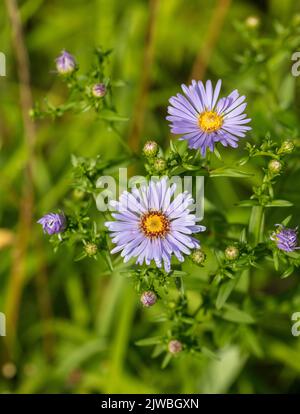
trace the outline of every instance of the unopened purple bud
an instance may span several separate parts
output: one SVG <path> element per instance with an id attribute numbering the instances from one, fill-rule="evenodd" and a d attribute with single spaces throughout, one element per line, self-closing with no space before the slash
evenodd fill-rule
<path id="1" fill-rule="evenodd" d="M 64 50 L 60 53 L 62 54 L 56 58 L 56 67 L 58 72 L 63 75 L 72 73 L 75 69 L 76 67 L 76 63 L 75 59 L 71 54 Z"/>
<path id="2" fill-rule="evenodd" d="M 107 90 L 106 86 L 102 83 L 97 83 L 99 84 L 95 84 L 92 88 L 92 92 L 95 97 L 100 98 L 105 96 L 107 91 Z"/>
<path id="3" fill-rule="evenodd" d="M 297 249 L 300 249 L 297 245 L 298 245 L 298 240 L 297 235 L 298 233 L 297 228 L 293 229 L 287 228 L 280 224 L 275 225 L 278 227 L 276 231 L 271 234 L 270 239 L 274 241 L 279 249 L 288 252 L 292 252 Z"/>
<path id="4" fill-rule="evenodd" d="M 177 354 L 181 352 L 183 348 L 182 343 L 180 341 L 176 340 L 171 340 L 168 344 L 168 348 L 169 352 L 173 354 Z"/>
<path id="5" fill-rule="evenodd" d="M 159 150 L 158 144 L 154 141 L 149 140 L 149 141 L 146 142 L 143 148 L 143 152 L 146 157 L 150 157 L 151 158 L 156 156 Z"/>
<path id="6" fill-rule="evenodd" d="M 140 300 L 144 307 L 149 307 L 153 306 L 156 303 L 157 299 L 157 298 L 156 294 L 152 291 L 145 291 L 141 296 Z"/>
<path id="7" fill-rule="evenodd" d="M 56 214 L 58 213 L 50 213 L 43 216 L 40 220 L 39 218 L 38 223 L 42 225 L 44 232 L 50 235 L 61 233 L 65 230 L 66 226 L 66 218 L 64 214 L 62 213 Z"/>

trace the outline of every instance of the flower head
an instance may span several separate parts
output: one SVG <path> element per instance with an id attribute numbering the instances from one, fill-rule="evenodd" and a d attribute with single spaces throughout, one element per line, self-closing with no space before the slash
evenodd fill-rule
<path id="1" fill-rule="evenodd" d="M 206 254 L 201 250 L 203 249 L 195 249 L 191 254 L 191 260 L 196 264 L 201 265 L 205 262 L 206 258 Z"/>
<path id="2" fill-rule="evenodd" d="M 76 66 L 76 62 L 74 57 L 69 53 L 65 50 L 63 50 L 60 55 L 56 59 L 56 66 L 57 70 L 59 73 L 64 75 L 69 74 L 75 70 Z"/>
<path id="3" fill-rule="evenodd" d="M 140 300 L 144 307 L 149 307 L 153 306 L 156 303 L 157 299 L 157 298 L 156 294 L 152 291 L 145 291 L 141 296 Z"/>
<path id="4" fill-rule="evenodd" d="M 151 158 L 156 156 L 159 150 L 159 148 L 158 144 L 154 141 L 149 140 L 149 141 L 146 142 L 143 148 L 143 152 L 145 156 Z"/>
<path id="5" fill-rule="evenodd" d="M 225 250 L 225 256 L 227 260 L 236 260 L 238 258 L 239 254 L 239 249 L 237 247 L 233 246 L 228 246 Z"/>
<path id="6" fill-rule="evenodd" d="M 175 339 L 173 340 L 171 340 L 168 344 L 168 349 L 171 354 L 177 354 L 181 352 L 183 348 L 182 343 L 179 341 Z"/>
<path id="7" fill-rule="evenodd" d="M 138 189 L 134 188 L 130 193 L 125 190 L 120 197 L 120 201 L 111 201 L 111 205 L 118 211 L 112 215 L 116 220 L 105 223 L 111 233 L 112 241 L 117 245 L 111 252 L 116 253 L 122 251 L 121 255 L 126 263 L 132 257 L 137 258 L 136 263 L 141 265 L 145 262 L 148 266 L 153 259 L 158 267 L 162 267 L 162 261 L 166 272 L 170 271 L 171 255 L 175 255 L 179 261 L 184 261 L 183 253 L 190 255 L 191 249 L 199 248 L 199 241 L 192 237 L 191 233 L 197 233 L 205 230 L 204 226 L 196 225 L 196 216 L 190 212 L 189 207 L 194 201 L 188 192 L 178 194 L 172 202 L 171 198 L 176 190 L 176 184 L 169 186 L 165 177 L 156 182 L 152 181 Z"/>
<path id="8" fill-rule="evenodd" d="M 294 142 L 291 140 L 285 140 L 282 144 L 278 151 L 279 154 L 285 154 L 292 153 L 295 147 Z"/>
<path id="9" fill-rule="evenodd" d="M 93 95 L 97 98 L 101 98 L 105 96 L 107 90 L 105 84 L 101 83 L 97 83 L 92 87 L 92 91 Z"/>
<path id="10" fill-rule="evenodd" d="M 270 237 L 271 240 L 275 241 L 276 244 L 279 249 L 282 250 L 286 252 L 292 252 L 297 249 L 300 249 L 300 247 L 297 247 L 298 243 L 297 232 L 298 234 L 297 228 L 293 229 L 287 228 L 280 224 L 277 224 L 277 229 Z"/>
<path id="11" fill-rule="evenodd" d="M 274 174 L 279 174 L 281 172 L 282 168 L 283 167 L 281 162 L 275 159 L 273 159 L 269 162 L 268 167 L 269 171 Z"/>
<path id="12" fill-rule="evenodd" d="M 244 124 L 250 123 L 250 119 L 243 113 L 246 107 L 245 96 L 239 96 L 237 89 L 226 97 L 218 99 L 221 87 L 221 79 L 217 83 L 214 90 L 211 81 L 207 81 L 205 87 L 202 82 L 193 80 L 191 86 L 182 85 L 182 89 L 185 95 L 179 94 L 169 99 L 171 106 L 168 107 L 168 114 L 167 118 L 171 123 L 171 133 L 183 135 L 180 139 L 188 141 L 189 148 L 200 149 L 204 157 L 208 147 L 213 152 L 215 143 L 220 142 L 224 146 L 238 147 L 239 137 L 244 137 L 246 131 L 252 129 Z"/>
<path id="13" fill-rule="evenodd" d="M 155 171 L 155 172 L 159 173 L 163 173 L 166 169 L 167 167 L 167 163 L 165 159 L 161 158 L 156 158 L 153 163 L 153 167 Z"/>
<path id="14" fill-rule="evenodd" d="M 90 257 L 91 257 L 96 255 L 98 251 L 98 248 L 96 244 L 91 242 L 89 242 L 85 244 L 84 249 L 86 254 Z"/>
<path id="15" fill-rule="evenodd" d="M 44 232 L 50 235 L 63 232 L 65 230 L 66 226 L 66 218 L 64 214 L 62 213 L 56 214 L 58 213 L 51 213 L 47 214 L 37 221 L 37 223 L 41 224 L 43 228 Z"/>

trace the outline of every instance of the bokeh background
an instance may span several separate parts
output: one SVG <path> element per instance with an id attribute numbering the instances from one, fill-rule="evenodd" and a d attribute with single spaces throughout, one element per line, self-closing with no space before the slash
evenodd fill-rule
<path id="1" fill-rule="evenodd" d="M 0 2 L 0 50 L 6 54 L 7 76 L 0 78 L 0 310 L 7 319 L 7 337 L 0 337 L 0 391 L 19 393 L 79 392 L 124 393 L 203 393 L 273 393 L 300 392 L 300 340 L 292 336 L 290 315 L 300 309 L 299 272 L 283 282 L 268 262 L 253 274 L 254 285 L 270 312 L 253 328 L 252 347 L 234 340 L 235 324 L 229 329 L 220 322 L 216 330 L 218 338 L 232 335 L 233 341 L 220 341 L 220 362 L 186 356 L 178 358 L 162 371 L 160 360 L 151 358 L 151 347 L 140 348 L 134 343 L 141 338 L 155 335 L 165 329 L 152 321 L 162 311 L 159 304 L 146 312 L 142 309 L 129 279 L 119 274 L 110 274 L 105 263 L 88 259 L 74 263 L 74 249 L 64 248 L 55 253 L 36 221 L 42 214 L 62 206 L 62 198 L 70 192 L 70 154 L 91 157 L 101 154 L 105 159 L 112 159 L 123 151 L 115 134 L 90 114 L 68 115 L 57 120 L 46 119 L 33 123 L 27 115 L 31 103 L 46 96 L 56 105 L 64 101 L 67 89 L 56 76 L 54 60 L 63 48 L 75 55 L 82 71 L 89 67 L 94 47 L 113 48 L 109 69 L 112 79 L 124 81 L 123 86 L 113 90 L 118 112 L 130 119 L 120 126 L 124 139 L 138 152 L 147 138 L 157 139 L 163 148 L 168 146 L 170 135 L 165 117 L 168 98 L 178 92 L 180 84 L 191 79 L 223 79 L 223 93 L 237 88 L 247 96 L 253 131 L 249 138 L 254 142 L 269 131 L 275 139 L 293 138 L 297 144 L 299 121 L 299 80 L 291 75 L 291 55 L 300 48 L 300 3 L 290 0 L 249 1 L 225 0 L 127 0 L 36 0 Z M 260 181 L 260 161 L 249 167 L 255 176 L 245 179 L 217 178 L 207 187 L 206 195 L 216 220 L 216 229 L 225 219 L 230 223 L 247 223 L 249 210 L 236 207 L 235 203 L 250 196 L 252 185 Z M 293 213 L 293 225 L 299 224 L 300 180 L 299 161 L 294 158 L 277 187 L 280 198 L 292 201 L 295 207 L 273 210 L 267 217 L 267 228 Z M 214 264 L 208 247 L 208 267 L 203 270 L 189 264 L 191 300 L 201 294 L 201 288 Z M 243 142 L 237 151 L 221 151 L 227 163 L 233 163 L 243 155 Z M 24 34 L 18 32 L 18 18 L 14 4 L 19 9 Z M 20 39 L 24 41 L 29 62 L 22 51 Z M 142 165 L 136 164 L 136 172 L 143 172 Z M 27 62 L 30 68 L 30 81 L 26 71 Z"/>

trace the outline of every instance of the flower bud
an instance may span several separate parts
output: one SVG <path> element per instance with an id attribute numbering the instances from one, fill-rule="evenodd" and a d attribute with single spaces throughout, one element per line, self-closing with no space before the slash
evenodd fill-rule
<path id="1" fill-rule="evenodd" d="M 167 166 L 167 165 L 166 161 L 162 158 L 156 158 L 154 161 L 153 166 L 155 171 L 159 173 L 160 173 L 164 172 Z"/>
<path id="2" fill-rule="evenodd" d="M 260 21 L 259 17 L 255 16 L 249 16 L 245 21 L 245 23 L 247 27 L 252 29 L 256 28 L 260 25 Z"/>
<path id="3" fill-rule="evenodd" d="M 76 189 L 73 190 L 73 195 L 74 199 L 79 200 L 80 200 L 84 199 L 85 195 L 85 192 L 81 190 L 76 188 Z"/>
<path id="4" fill-rule="evenodd" d="M 71 54 L 64 50 L 60 53 L 62 54 L 56 58 L 56 66 L 57 70 L 60 74 L 65 75 L 72 73 L 75 69 L 76 67 L 76 63 L 75 59 Z"/>
<path id="5" fill-rule="evenodd" d="M 15 364 L 11 362 L 6 362 L 2 367 L 2 374 L 4 378 L 9 379 L 13 378 L 16 375 L 17 369 Z"/>
<path id="6" fill-rule="evenodd" d="M 159 150 L 158 144 L 154 141 L 152 141 L 150 140 L 146 142 L 143 148 L 143 152 L 145 156 L 151 158 L 156 156 Z"/>
<path id="7" fill-rule="evenodd" d="M 206 254 L 200 248 L 198 249 L 193 250 L 190 256 L 192 261 L 196 264 L 198 265 L 202 265 L 205 261 L 206 259 Z"/>
<path id="8" fill-rule="evenodd" d="M 86 253 L 89 257 L 91 257 L 97 254 L 98 250 L 98 248 L 96 244 L 94 243 L 88 242 L 87 244 L 86 242 L 84 249 Z"/>
<path id="9" fill-rule="evenodd" d="M 92 88 L 92 94 L 97 98 L 101 98 L 105 96 L 107 91 L 106 86 L 102 83 L 96 83 Z"/>
<path id="10" fill-rule="evenodd" d="M 233 246 L 228 246 L 225 250 L 225 256 L 227 260 L 236 260 L 238 258 L 239 254 L 239 249 L 237 247 Z"/>
<path id="11" fill-rule="evenodd" d="M 181 352 L 183 348 L 182 343 L 180 341 L 176 340 L 171 340 L 168 344 L 168 349 L 171 354 L 177 354 Z"/>
<path id="12" fill-rule="evenodd" d="M 149 307 L 153 306 L 156 302 L 157 301 L 157 297 L 155 293 L 152 291 L 145 291 L 141 296 L 140 300 L 143 306 L 145 307 Z"/>
<path id="13" fill-rule="evenodd" d="M 282 163 L 279 161 L 275 159 L 274 159 L 269 162 L 268 167 L 269 171 L 274 174 L 279 174 L 282 169 Z"/>
<path id="14" fill-rule="evenodd" d="M 282 144 L 278 151 L 278 154 L 289 153 L 293 152 L 295 146 L 293 142 L 294 141 L 289 140 L 285 140 Z"/>
<path id="15" fill-rule="evenodd" d="M 61 233 L 66 229 L 66 218 L 64 214 L 62 213 L 56 214 L 58 213 L 48 213 L 40 219 L 39 219 L 37 223 L 41 224 L 43 228 L 44 232 L 50 235 Z"/>

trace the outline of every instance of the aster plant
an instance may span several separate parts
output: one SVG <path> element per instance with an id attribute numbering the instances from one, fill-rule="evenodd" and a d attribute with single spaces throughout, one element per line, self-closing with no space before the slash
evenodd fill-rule
<path id="1" fill-rule="evenodd" d="M 243 143 L 241 139 L 247 138 L 251 120 L 246 114 L 246 97 L 235 90 L 220 98 L 221 79 L 215 85 L 208 79 L 205 84 L 195 80 L 188 86 L 182 85 L 183 92 L 171 97 L 167 109 L 171 133 L 179 136 L 179 141 L 172 140 L 169 147 L 163 149 L 154 138 L 146 140 L 141 156 L 132 152 L 118 131 L 117 123 L 126 119 L 117 113 L 113 98 L 114 81 L 104 73 L 104 64 L 111 53 L 96 49 L 96 63 L 84 77 L 79 76 L 80 65 L 75 62 L 75 58 L 65 51 L 56 60 L 57 68 L 70 91 L 67 104 L 56 107 L 49 105 L 42 109 L 35 107 L 33 116 L 62 116 L 65 112 L 93 110 L 97 120 L 101 119 L 119 138 L 126 153 L 112 160 L 99 157 L 88 159 L 72 155 L 73 177 L 73 190 L 70 197 L 64 202 L 63 213 L 49 213 L 38 220 L 56 249 L 66 242 L 74 248 L 76 260 L 100 259 L 105 261 L 107 272 L 129 277 L 144 308 L 160 308 L 160 322 L 167 324 L 164 333 L 137 341 L 139 346 L 154 346 L 154 356 L 164 355 L 162 365 L 166 366 L 172 358 L 187 354 L 215 358 L 219 348 L 225 345 L 215 333 L 220 325 L 225 332 L 232 332 L 232 324 L 239 324 L 235 336 L 242 343 L 253 336 L 252 326 L 260 315 L 259 300 L 254 299 L 249 306 L 248 295 L 233 302 L 239 282 L 244 286 L 249 286 L 253 269 L 270 262 L 283 278 L 291 276 L 300 263 L 297 229 L 288 226 L 293 217 L 287 217 L 274 229 L 274 223 L 266 223 L 266 213 L 269 208 L 291 207 L 292 202 L 276 197 L 276 182 L 285 171 L 288 160 L 297 149 L 291 139 L 275 140 L 269 132 L 259 139 Z M 198 223 L 193 207 L 193 194 L 187 191 L 176 193 L 176 184 L 170 184 L 172 176 L 201 175 L 208 181 L 218 177 L 249 179 L 252 173 L 244 167 L 257 160 L 261 163 L 261 178 L 257 179 L 248 198 L 238 202 L 238 207 L 249 209 L 248 225 L 238 223 L 235 227 L 226 221 L 221 211 L 209 209 L 204 218 L 204 225 Z M 95 200 L 99 194 L 98 178 L 112 173 L 116 176 L 119 167 L 133 164 L 142 159 L 147 182 L 122 192 L 119 198 L 110 200 L 110 213 L 97 211 Z M 239 146 L 244 149 L 244 156 L 234 165 L 226 165 L 216 147 L 218 143 L 227 148 L 226 152 L 233 151 Z M 196 308 L 190 306 L 187 290 L 192 290 L 201 297 Z M 189 274 L 193 269 L 208 276 L 206 282 L 193 278 Z M 253 343 L 250 339 L 246 346 L 250 353 Z M 211 264 L 207 270 L 207 260 Z M 261 347 L 256 343 L 256 351 Z"/>

